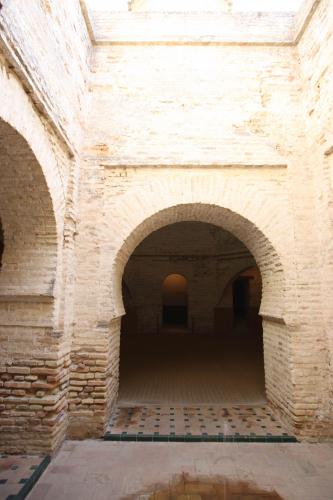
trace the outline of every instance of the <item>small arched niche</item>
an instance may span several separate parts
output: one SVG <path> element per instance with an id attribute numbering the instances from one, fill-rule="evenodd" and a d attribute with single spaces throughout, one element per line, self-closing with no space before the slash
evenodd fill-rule
<path id="1" fill-rule="evenodd" d="M 179 326 L 186 327 L 188 320 L 188 286 L 187 279 L 181 274 L 174 273 L 168 275 L 164 280 L 162 285 L 163 321 L 163 326 Z"/>

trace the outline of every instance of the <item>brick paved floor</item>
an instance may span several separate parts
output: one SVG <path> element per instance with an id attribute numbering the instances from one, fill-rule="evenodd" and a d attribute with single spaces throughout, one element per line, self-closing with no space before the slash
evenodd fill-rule
<path id="1" fill-rule="evenodd" d="M 227 443 L 133 443 L 86 440 L 81 442 L 67 441 L 51 463 L 28 497 L 29 500 L 114 500 L 122 499 L 155 500 L 264 500 L 281 498 L 285 500 L 333 500 L 333 444 L 313 444 L 297 443 L 293 444 Z"/>
<path id="2" fill-rule="evenodd" d="M 24 494 L 28 492 L 34 483 L 39 477 L 42 472 L 49 462 L 49 458 L 42 455 L 12 455 L 0 454 L 0 500 L 10 499 L 11 500 L 20 495 L 19 498 L 24 498 Z"/>

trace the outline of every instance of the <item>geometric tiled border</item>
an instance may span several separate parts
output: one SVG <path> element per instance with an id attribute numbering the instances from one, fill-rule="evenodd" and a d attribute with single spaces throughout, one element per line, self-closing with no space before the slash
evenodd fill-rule
<path id="1" fill-rule="evenodd" d="M 33 487 L 36 483 L 50 462 L 51 458 L 50 456 L 45 456 L 41 463 L 37 467 L 34 471 L 32 475 L 28 478 L 19 492 L 15 495 L 8 495 L 5 500 L 24 500 Z"/>
<path id="2" fill-rule="evenodd" d="M 122 441 L 193 442 L 266 442 L 274 443 L 297 442 L 293 435 L 283 428 L 283 424 L 267 405 L 263 407 L 258 405 L 249 407 L 245 405 L 229 407 L 218 406 L 208 407 L 204 406 L 194 407 L 173 407 L 152 405 L 154 406 L 115 407 L 105 435 L 106 440 Z"/>
<path id="3" fill-rule="evenodd" d="M 104 440 L 109 441 L 127 441 L 150 442 L 230 442 L 252 442 L 269 443 L 296 443 L 297 439 L 293 436 L 271 436 L 249 435 L 241 435 L 237 434 L 233 435 L 225 435 L 221 434 L 217 435 L 165 435 L 133 434 L 122 433 L 120 434 L 114 434 L 107 432 L 104 436 Z"/>

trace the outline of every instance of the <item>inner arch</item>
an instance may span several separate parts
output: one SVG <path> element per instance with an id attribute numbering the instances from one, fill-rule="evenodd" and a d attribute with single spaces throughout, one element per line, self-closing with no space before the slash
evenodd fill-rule
<path id="1" fill-rule="evenodd" d="M 47 296 L 53 298 L 56 278 L 57 254 L 57 226 L 53 203 L 44 173 L 34 153 L 24 137 L 5 121 L 0 118 L 0 174 L 1 178 L 0 201 L 0 249 L 1 257 L 0 296 Z"/>
<path id="2" fill-rule="evenodd" d="M 276 319 L 283 322 L 284 304 L 284 275 L 282 263 L 278 252 L 273 246 L 269 238 L 251 221 L 233 210 L 216 205 L 201 203 L 190 203 L 176 205 L 159 211 L 139 222 L 127 236 L 118 249 L 113 263 L 111 295 L 115 310 L 113 314 L 117 317 L 125 313 L 122 298 L 122 279 L 126 263 L 135 249 L 150 233 L 170 224 L 178 222 L 194 221 L 207 223 L 215 225 L 231 233 L 245 245 L 253 256 L 256 264 L 260 270 L 262 281 L 262 298 L 260 312 L 262 316 Z"/>
<path id="3" fill-rule="evenodd" d="M 247 248 L 230 233 L 214 225 L 195 221 L 187 221 L 164 226 L 147 236 L 133 252 L 125 267 L 123 286 L 126 315 L 122 318 L 120 359 L 120 389 L 118 406 L 154 404 L 162 405 L 239 404 L 255 405 L 265 403 L 262 330 L 261 321 L 258 315 L 261 296 L 261 278 L 253 257 Z"/>

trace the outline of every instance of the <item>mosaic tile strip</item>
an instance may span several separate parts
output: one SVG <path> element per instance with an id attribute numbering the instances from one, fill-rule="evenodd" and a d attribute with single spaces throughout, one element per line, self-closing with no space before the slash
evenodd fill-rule
<path id="1" fill-rule="evenodd" d="M 0 454 L 0 498 L 7 500 L 23 500 L 28 494 L 50 462 L 50 457 L 42 455 L 12 455 Z"/>
<path id="2" fill-rule="evenodd" d="M 228 408 L 214 406 L 208 407 L 176 407 L 154 406 L 143 406 L 130 408 L 118 407 L 114 411 L 104 438 L 108 440 L 135 441 L 199 441 L 276 442 L 293 442 L 297 440 L 288 434 L 283 425 L 268 406 L 251 407 L 247 406 L 236 406 Z"/>
<path id="3" fill-rule="evenodd" d="M 104 436 L 104 440 L 109 441 L 120 441 L 151 442 L 250 442 L 273 443 L 296 443 L 297 441 L 294 436 L 243 436 L 239 435 L 229 436 L 220 435 L 216 436 L 212 435 L 208 436 L 182 435 L 169 436 L 163 435 L 136 435 L 112 434 L 107 432 Z"/>

